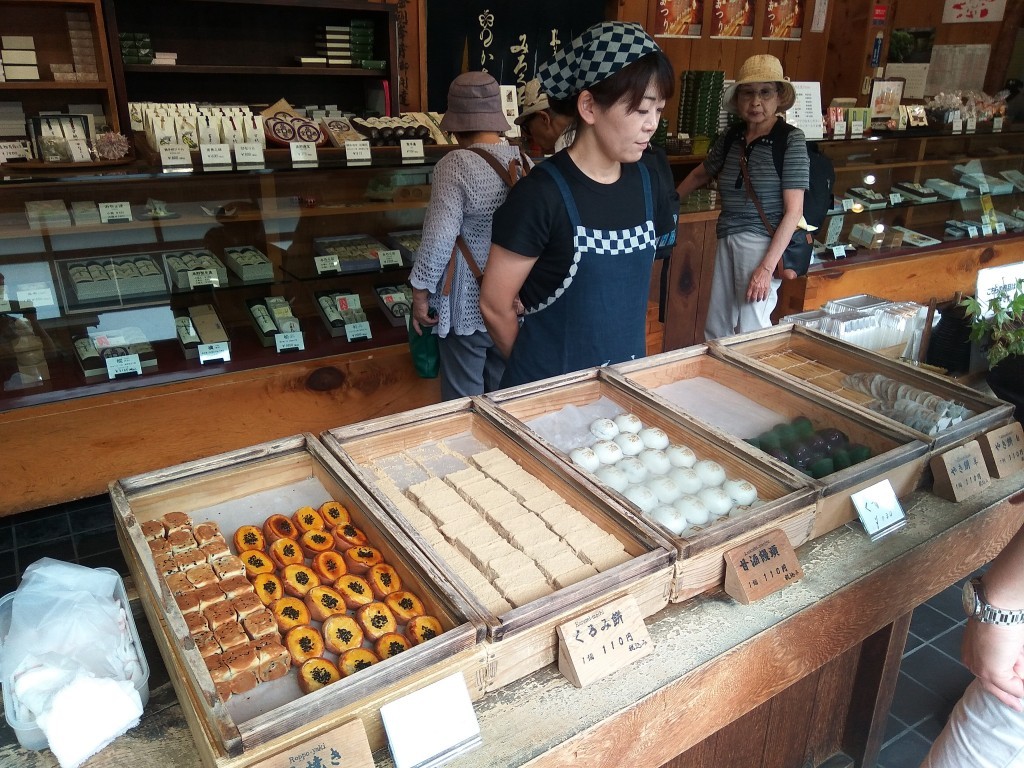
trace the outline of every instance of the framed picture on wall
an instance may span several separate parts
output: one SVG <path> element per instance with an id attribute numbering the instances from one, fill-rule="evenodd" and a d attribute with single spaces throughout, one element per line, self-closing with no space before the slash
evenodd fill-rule
<path id="1" fill-rule="evenodd" d="M 768 0 L 762 33 L 763 39 L 800 40 L 802 33 L 804 0 Z"/>
<path id="2" fill-rule="evenodd" d="M 704 0 L 658 0 L 655 30 L 655 36 L 664 37 L 699 38 L 702 32 L 704 12 Z"/>
<path id="3" fill-rule="evenodd" d="M 872 80 L 872 84 L 870 100 L 870 115 L 872 120 L 888 120 L 898 117 L 900 103 L 902 99 L 906 80 L 902 78 L 877 78 Z"/>
<path id="4" fill-rule="evenodd" d="M 711 26 L 711 38 L 753 39 L 754 7 L 752 0 L 713 0 L 713 12 Z"/>

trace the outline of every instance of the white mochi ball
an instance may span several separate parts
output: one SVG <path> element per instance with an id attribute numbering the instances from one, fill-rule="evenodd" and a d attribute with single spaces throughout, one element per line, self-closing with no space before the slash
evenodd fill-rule
<path id="1" fill-rule="evenodd" d="M 711 514 L 704 503 L 698 497 L 691 495 L 684 495 L 677 500 L 674 505 L 685 517 L 689 525 L 706 525 L 711 519 Z"/>
<path id="2" fill-rule="evenodd" d="M 572 450 L 569 455 L 572 462 L 587 471 L 593 473 L 600 467 L 601 463 L 595 452 L 590 447 L 579 447 Z"/>
<path id="3" fill-rule="evenodd" d="M 651 474 L 662 475 L 668 472 L 672 465 L 664 452 L 660 450 L 650 448 L 646 448 L 637 457 L 647 468 Z"/>
<path id="4" fill-rule="evenodd" d="M 660 524 L 670 531 L 674 535 L 679 536 L 685 531 L 688 525 L 685 515 L 679 509 L 672 505 L 667 505 L 663 504 L 654 508 L 650 514 L 651 519 Z"/>
<path id="5" fill-rule="evenodd" d="M 621 432 L 612 439 L 621 449 L 624 456 L 636 456 L 644 450 L 645 446 L 642 440 L 637 434 L 629 432 Z"/>
<path id="6" fill-rule="evenodd" d="M 617 462 L 623 457 L 623 453 L 618 444 L 610 440 L 598 440 L 591 447 L 601 464 L 609 465 Z"/>
<path id="7" fill-rule="evenodd" d="M 616 464 L 617 468 L 624 472 L 629 483 L 634 484 L 642 484 L 647 478 L 649 473 L 645 464 L 636 457 L 626 457 Z"/>
<path id="8" fill-rule="evenodd" d="M 718 463 L 711 460 L 701 460 L 696 463 L 693 468 L 699 478 L 704 486 L 716 487 L 721 485 L 726 478 L 724 470 Z"/>
<path id="9" fill-rule="evenodd" d="M 700 491 L 703 485 L 696 472 L 692 469 L 680 467 L 673 467 L 667 474 L 677 485 L 683 494 L 693 495 Z"/>
<path id="10" fill-rule="evenodd" d="M 614 422 L 620 432 L 638 433 L 643 427 L 641 420 L 632 413 L 623 413 L 614 417 Z"/>
<path id="11" fill-rule="evenodd" d="M 669 445 L 669 439 L 666 433 L 658 427 L 649 427 L 640 430 L 638 434 L 646 447 L 661 450 L 666 449 Z"/>
<path id="12" fill-rule="evenodd" d="M 717 487 L 707 487 L 698 492 L 698 498 L 702 501 L 709 511 L 714 517 L 721 517 L 727 515 L 733 505 L 733 501 L 725 491 Z"/>
<path id="13" fill-rule="evenodd" d="M 614 466 L 606 465 L 598 469 L 595 476 L 603 483 L 618 493 L 623 493 L 627 488 L 629 484 L 625 473 Z"/>
<path id="14" fill-rule="evenodd" d="M 756 500 L 757 496 L 757 490 L 750 482 L 742 479 L 729 479 L 724 482 L 722 488 L 730 497 L 736 505 L 743 506 L 748 506 Z"/>
<path id="15" fill-rule="evenodd" d="M 683 495 L 677 484 L 669 477 L 663 475 L 655 477 L 647 481 L 647 487 L 651 489 L 661 503 L 666 504 L 672 503 L 682 495 Z"/>
<path id="16" fill-rule="evenodd" d="M 695 453 L 688 446 L 676 444 L 671 444 L 664 450 L 671 464 L 676 467 L 690 468 L 693 467 L 697 460 Z"/>
<path id="17" fill-rule="evenodd" d="M 590 424 L 590 432 L 600 440 L 611 440 L 619 433 L 619 429 L 611 419 L 605 418 L 598 418 Z"/>
<path id="18" fill-rule="evenodd" d="M 631 485 L 625 490 L 624 495 L 627 499 L 640 508 L 642 512 L 648 513 L 654 509 L 658 502 L 657 498 L 651 490 L 643 485 Z"/>

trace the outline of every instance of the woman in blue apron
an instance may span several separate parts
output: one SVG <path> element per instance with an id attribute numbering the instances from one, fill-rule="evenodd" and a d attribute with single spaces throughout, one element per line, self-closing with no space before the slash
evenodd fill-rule
<path id="1" fill-rule="evenodd" d="M 491 250 L 481 292 L 481 308 L 490 336 L 509 361 L 501 385 L 506 387 L 589 367 L 612 364 L 644 355 L 650 277 L 658 240 L 674 228 L 669 189 L 640 162 L 674 85 L 671 65 L 650 36 L 637 24 L 606 22 L 590 28 L 539 70 L 539 80 L 550 99 L 573 101 L 577 114 L 574 143 L 543 163 L 511 191 L 505 204 L 495 213 Z M 514 308 L 517 296 L 526 310 L 520 327 Z"/>

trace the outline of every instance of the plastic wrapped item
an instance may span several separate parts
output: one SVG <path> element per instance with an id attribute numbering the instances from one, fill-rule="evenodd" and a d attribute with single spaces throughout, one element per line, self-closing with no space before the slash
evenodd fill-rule
<path id="1" fill-rule="evenodd" d="M 839 339 L 867 348 L 874 348 L 870 346 L 875 342 L 879 325 L 877 317 L 872 313 L 859 310 L 852 310 L 829 315 L 822 319 L 820 329 L 824 333 Z"/>
<path id="2" fill-rule="evenodd" d="M 933 436 L 975 414 L 963 406 L 878 373 L 861 372 L 847 375 L 843 380 L 844 386 L 872 396 L 873 400 L 867 403 L 867 407 L 889 418 L 893 419 L 929 436 Z"/>
<path id="3" fill-rule="evenodd" d="M 780 324 L 790 323 L 818 330 L 820 330 L 823 319 L 830 313 L 823 309 L 807 311 L 786 316 L 780 321 Z"/>
<path id="4" fill-rule="evenodd" d="M 851 310 L 867 310 L 876 308 L 891 303 L 890 300 L 869 294 L 858 294 L 849 297 L 845 297 L 828 301 L 824 306 L 824 311 L 829 314 L 834 314 Z"/>

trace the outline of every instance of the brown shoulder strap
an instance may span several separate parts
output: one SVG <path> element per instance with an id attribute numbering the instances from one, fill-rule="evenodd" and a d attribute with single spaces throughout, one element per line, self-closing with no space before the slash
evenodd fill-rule
<path id="1" fill-rule="evenodd" d="M 775 229 L 768 220 L 761 204 L 755 192 L 750 178 L 745 151 L 741 150 L 740 161 L 740 166 L 746 189 L 748 195 L 754 204 L 764 225 L 768 232 L 770 237 L 774 237 Z"/>
<path id="2" fill-rule="evenodd" d="M 513 174 L 510 169 L 503 166 L 499 160 L 490 153 L 478 147 L 471 147 L 467 149 L 476 154 L 485 160 L 495 171 L 504 182 L 511 188 L 518 179 Z"/>
<path id="3" fill-rule="evenodd" d="M 483 273 L 473 257 L 463 237 L 459 234 L 456 239 L 446 271 L 444 283 L 442 290 L 442 295 L 446 296 L 450 295 L 453 283 L 456 261 L 460 252 L 465 260 L 478 284 L 482 281 Z"/>

